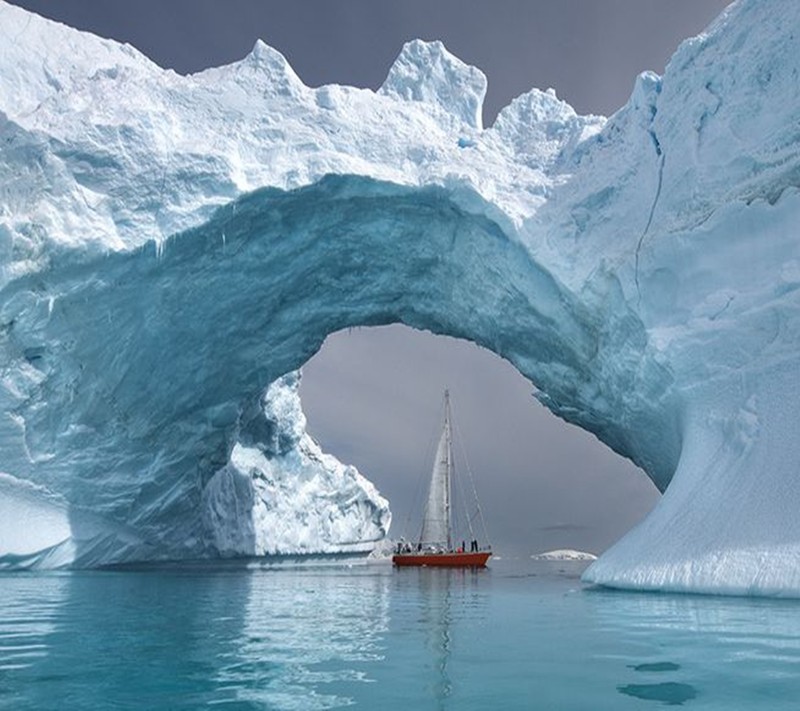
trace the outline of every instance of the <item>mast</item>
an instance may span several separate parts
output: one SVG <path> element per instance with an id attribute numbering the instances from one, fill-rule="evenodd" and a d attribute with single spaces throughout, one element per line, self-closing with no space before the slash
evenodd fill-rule
<path id="1" fill-rule="evenodd" d="M 448 550 L 452 549 L 451 530 L 451 485 L 453 464 L 450 414 L 449 391 L 445 390 L 445 402 L 444 423 L 442 432 L 439 442 L 432 472 L 420 542 L 424 545 L 439 547 L 444 547 Z"/>
<path id="2" fill-rule="evenodd" d="M 446 463 L 445 486 L 445 518 L 447 537 L 447 550 L 452 550 L 451 511 L 451 492 L 453 469 L 452 434 L 450 420 L 450 409 L 449 390 L 445 389 L 444 397 L 445 401 L 445 410 L 444 433 L 446 440 Z"/>

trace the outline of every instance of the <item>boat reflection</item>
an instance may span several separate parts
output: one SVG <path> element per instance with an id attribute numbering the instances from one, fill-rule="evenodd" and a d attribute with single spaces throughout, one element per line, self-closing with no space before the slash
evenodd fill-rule
<path id="1" fill-rule="evenodd" d="M 432 697 L 439 702 L 438 709 L 448 708 L 446 703 L 452 693 L 453 687 L 450 677 L 449 666 L 451 651 L 452 598 L 453 570 L 423 569 L 420 573 L 420 589 L 422 593 L 421 625 L 427 632 L 426 648 L 430 657 L 433 674 L 431 679 Z"/>
<path id="2" fill-rule="evenodd" d="M 416 665 L 414 688 L 414 706 L 420 708 L 435 708 L 441 710 L 459 707 L 458 699 L 463 697 L 465 678 L 459 671 L 459 651 L 462 655 L 479 634 L 487 619 L 488 591 L 485 582 L 491 571 L 478 568 L 424 568 L 404 568 L 396 571 L 395 594 L 399 600 L 414 600 L 416 607 L 413 628 L 408 630 L 411 643 L 415 645 Z M 403 610 L 403 617 L 408 620 L 409 614 Z"/>
<path id="3" fill-rule="evenodd" d="M 259 708 L 284 708 L 321 709 L 352 705 L 353 685 L 371 681 L 370 667 L 384 658 L 384 637 L 389 627 L 389 595 L 390 575 L 376 575 L 367 565 L 360 568 L 293 570 L 256 574 L 251 577 L 238 658 L 220 669 L 217 681 L 222 686 L 236 686 L 236 699 L 253 702 Z"/>

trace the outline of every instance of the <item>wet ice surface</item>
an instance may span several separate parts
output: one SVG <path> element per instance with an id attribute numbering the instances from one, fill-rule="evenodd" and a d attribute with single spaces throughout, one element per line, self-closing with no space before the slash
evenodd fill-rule
<path id="1" fill-rule="evenodd" d="M 586 588 L 579 582 L 580 565 L 503 559 L 482 571 L 410 569 L 396 571 L 382 564 L 257 570 L 236 567 L 7 575 L 0 578 L 0 709 L 194 709 L 212 705 L 240 709 L 323 709 L 343 707 L 401 709 L 654 709 L 681 704 L 689 709 L 793 708 L 800 689 L 800 624 L 797 602 L 662 594 L 635 594 Z"/>

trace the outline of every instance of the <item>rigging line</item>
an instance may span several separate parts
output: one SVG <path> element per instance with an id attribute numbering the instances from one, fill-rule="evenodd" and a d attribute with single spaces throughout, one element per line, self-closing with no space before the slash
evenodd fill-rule
<path id="1" fill-rule="evenodd" d="M 461 477 L 456 476 L 455 465 L 455 460 L 453 463 L 453 475 L 464 512 L 464 518 L 466 522 L 470 536 L 470 540 L 474 540 L 474 533 L 471 518 L 467 506 L 467 499 L 462 484 Z M 463 448 L 463 439 L 451 412 L 451 426 L 457 431 L 457 435 L 456 439 L 459 439 L 462 447 L 462 457 L 468 469 L 469 467 Z"/>
<path id="2" fill-rule="evenodd" d="M 464 520 L 466 521 L 471 540 L 474 539 L 474 534 L 471 517 L 469 516 L 469 512 L 467 508 L 467 498 L 464 492 L 460 478 L 455 477 L 455 466 L 454 469 L 454 478 L 458 489 L 458 493 L 464 512 Z"/>
<path id="3" fill-rule="evenodd" d="M 425 476 L 425 470 L 421 468 L 418 475 L 411 502 L 408 508 L 406 519 L 402 530 L 401 537 L 405 539 L 407 534 L 410 530 L 412 513 L 416 510 L 420 500 L 420 493 Z M 416 536 L 418 540 L 421 535 L 421 527 L 420 530 L 420 535 Z"/>
<path id="4" fill-rule="evenodd" d="M 401 538 L 405 539 L 411 525 L 411 518 L 413 513 L 417 508 L 420 501 L 420 492 L 422 487 L 422 483 L 425 477 L 425 470 L 420 467 L 413 492 L 412 498 L 407 510 L 407 514 L 401 534 Z"/>
<path id="5" fill-rule="evenodd" d="M 463 456 L 466 466 L 473 494 L 476 504 L 477 512 L 483 531 L 484 537 L 488 546 L 490 542 L 486 525 L 476 488 L 474 478 L 466 453 L 463 443 L 463 437 L 457 423 L 453 423 L 457 432 L 457 438 L 459 441 Z"/>

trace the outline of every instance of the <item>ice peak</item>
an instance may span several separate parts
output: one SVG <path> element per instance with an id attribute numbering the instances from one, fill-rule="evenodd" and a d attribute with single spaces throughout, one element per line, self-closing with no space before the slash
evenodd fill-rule
<path id="1" fill-rule="evenodd" d="M 272 88 L 272 94 L 286 94 L 295 93 L 305 87 L 305 86 L 283 54 L 259 38 L 248 55 L 232 66 L 236 68 L 236 73 L 246 75 L 249 82 L 258 77 L 263 83 L 264 79 Z"/>
<path id="2" fill-rule="evenodd" d="M 276 68 L 284 71 L 290 65 L 282 54 L 259 38 L 256 41 L 250 53 L 245 57 L 244 62 L 252 66 L 261 67 L 267 69 L 271 69 Z"/>
<path id="3" fill-rule="evenodd" d="M 516 98 L 499 113 L 493 128 L 515 151 L 519 159 L 532 166 L 541 167 L 552 165 L 567 146 L 574 145 L 588 135 L 599 130 L 605 121 L 602 117 L 592 116 L 579 117 L 568 103 L 558 98 L 553 88 L 543 91 L 534 88 Z"/>
<path id="4" fill-rule="evenodd" d="M 566 102 L 558 98 L 554 89 L 550 88 L 544 91 L 535 88 L 517 97 L 505 108 L 501 111 L 500 116 L 507 117 L 512 114 L 523 116 L 528 124 L 538 124 L 549 121 L 563 122 L 576 117 L 577 115 L 573 108 Z"/>
<path id="5" fill-rule="evenodd" d="M 379 90 L 381 94 L 394 96 L 410 101 L 427 102 L 438 106 L 475 128 L 482 129 L 482 108 L 487 86 L 486 76 L 478 69 L 465 63 L 450 53 L 440 41 L 427 42 L 418 39 L 406 43 L 390 69 L 386 80 Z"/>
<path id="6" fill-rule="evenodd" d="M 652 114 L 655 114 L 657 97 L 661 90 L 662 82 L 661 78 L 657 73 L 650 71 L 646 71 L 639 74 L 635 83 L 630 102 L 634 109 L 639 110 L 648 107 Z"/>

